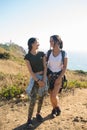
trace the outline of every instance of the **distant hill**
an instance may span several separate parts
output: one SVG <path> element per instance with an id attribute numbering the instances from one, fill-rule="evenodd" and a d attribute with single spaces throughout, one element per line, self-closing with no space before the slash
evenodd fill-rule
<path id="1" fill-rule="evenodd" d="M 2 59 L 6 58 L 7 55 L 7 59 L 10 59 L 11 57 L 11 59 L 23 57 L 26 53 L 26 52 L 23 47 L 20 46 L 14 43 L 9 43 L 5 44 L 0 44 L 0 59 Z"/>

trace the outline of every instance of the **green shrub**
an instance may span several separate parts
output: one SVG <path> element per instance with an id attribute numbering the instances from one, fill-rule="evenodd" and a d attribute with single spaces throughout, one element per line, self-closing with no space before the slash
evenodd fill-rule
<path id="1" fill-rule="evenodd" d="M 76 81 L 68 81 L 68 88 L 87 88 L 87 81 L 80 81 L 74 80 Z"/>
<path id="2" fill-rule="evenodd" d="M 5 74 L 1 72 L 0 73 L 0 80 L 3 80 L 5 76 Z"/>
<path id="3" fill-rule="evenodd" d="M 87 72 L 86 72 L 82 70 L 77 70 L 74 72 L 77 72 L 79 74 L 87 74 Z"/>
<path id="4" fill-rule="evenodd" d="M 17 95 L 21 95 L 19 94 L 23 93 L 23 89 L 15 86 L 9 86 L 11 87 L 4 88 L 0 91 L 0 95 L 1 97 L 5 97 L 6 99 L 10 99 L 17 96 Z"/>
<path id="5" fill-rule="evenodd" d="M 0 59 L 10 59 L 10 54 L 6 52 L 2 53 L 0 53 Z"/>

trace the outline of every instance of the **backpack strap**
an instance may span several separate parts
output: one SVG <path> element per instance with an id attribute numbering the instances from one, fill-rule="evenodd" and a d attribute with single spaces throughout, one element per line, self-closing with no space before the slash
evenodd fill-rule
<path id="1" fill-rule="evenodd" d="M 64 63 L 65 51 L 61 50 L 62 56 L 62 60 L 64 65 Z M 49 51 L 48 49 L 47 56 L 47 62 L 49 59 L 49 57 L 52 51 L 52 49 L 50 49 Z"/>
<path id="2" fill-rule="evenodd" d="M 63 63 L 64 65 L 64 63 L 65 51 L 61 50 L 62 55 L 62 59 Z"/>
<path id="3" fill-rule="evenodd" d="M 47 62 L 49 59 L 49 57 L 52 51 L 51 48 L 49 51 L 48 49 L 47 56 Z"/>

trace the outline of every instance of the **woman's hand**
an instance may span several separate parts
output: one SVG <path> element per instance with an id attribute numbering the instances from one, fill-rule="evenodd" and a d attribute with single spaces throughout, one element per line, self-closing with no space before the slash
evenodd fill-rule
<path id="1" fill-rule="evenodd" d="M 41 80 L 38 81 L 39 87 L 44 87 L 45 86 L 45 82 Z"/>

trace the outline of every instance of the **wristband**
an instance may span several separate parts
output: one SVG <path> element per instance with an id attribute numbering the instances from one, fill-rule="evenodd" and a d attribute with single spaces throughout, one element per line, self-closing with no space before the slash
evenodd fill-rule
<path id="1" fill-rule="evenodd" d="M 39 78 L 36 82 L 40 81 L 40 80 Z"/>

